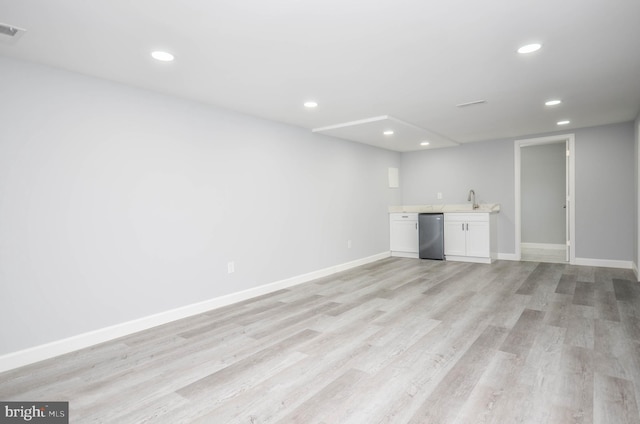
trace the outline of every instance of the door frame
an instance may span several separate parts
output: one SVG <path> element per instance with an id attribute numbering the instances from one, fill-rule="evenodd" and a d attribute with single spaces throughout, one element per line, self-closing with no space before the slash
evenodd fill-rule
<path id="1" fill-rule="evenodd" d="M 567 262 L 571 264 L 575 264 L 575 249 L 576 245 L 575 238 L 575 135 L 571 133 L 535 138 L 516 140 L 514 149 L 515 159 L 514 165 L 515 171 L 515 252 L 516 260 L 521 260 L 521 248 L 522 230 L 521 225 L 522 221 L 521 216 L 521 148 L 530 146 L 565 142 L 567 158 L 565 185 L 566 204 L 567 208 L 566 212 L 567 228 L 566 226 Z"/>

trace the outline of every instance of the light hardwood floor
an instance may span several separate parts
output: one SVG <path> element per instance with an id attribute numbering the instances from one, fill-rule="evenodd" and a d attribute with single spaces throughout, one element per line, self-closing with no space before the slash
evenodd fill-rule
<path id="1" fill-rule="evenodd" d="M 534 248 L 522 246 L 521 249 L 521 260 L 524 261 L 542 262 L 551 263 L 567 263 L 566 256 L 566 249 L 546 248 Z"/>
<path id="2" fill-rule="evenodd" d="M 0 400 L 69 400 L 71 423 L 468 423 L 640 423 L 640 287 L 630 271 L 545 263 L 499 261 L 491 265 L 392 258 L 146 331 L 74 353 L 0 374 Z"/>

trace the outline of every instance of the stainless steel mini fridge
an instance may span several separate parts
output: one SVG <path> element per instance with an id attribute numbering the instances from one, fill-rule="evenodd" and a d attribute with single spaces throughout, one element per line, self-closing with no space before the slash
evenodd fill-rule
<path id="1" fill-rule="evenodd" d="M 419 239 L 419 257 L 422 259 L 431 259 L 444 260 L 444 217 L 442 213 L 422 213 L 418 215 Z"/>

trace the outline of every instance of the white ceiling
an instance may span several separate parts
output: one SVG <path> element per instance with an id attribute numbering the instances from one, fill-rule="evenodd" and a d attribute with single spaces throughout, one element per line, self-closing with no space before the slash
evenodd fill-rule
<path id="1" fill-rule="evenodd" d="M 640 109 L 640 0 L 151 0 L 0 0 L 0 22 L 28 30 L 17 41 L 0 40 L 0 55 L 24 59 L 203 102 L 314 130 L 351 122 L 359 125 L 317 131 L 398 151 L 423 150 L 418 142 L 429 139 L 429 148 L 634 120 Z M 161 64 L 150 57 L 151 50 L 169 50 L 177 60 Z M 542 50 L 525 56 L 515 53 L 519 46 L 533 42 L 542 43 Z M 393 136 L 381 137 L 378 130 L 394 123 L 400 125 Z M 456 104 L 485 99 L 484 104 L 459 109 Z M 564 100 L 560 106 L 545 107 L 543 103 L 553 97 Z M 320 104 L 313 111 L 302 107 L 303 102 L 312 99 Z M 558 128 L 556 121 L 569 118 L 571 124 Z"/>

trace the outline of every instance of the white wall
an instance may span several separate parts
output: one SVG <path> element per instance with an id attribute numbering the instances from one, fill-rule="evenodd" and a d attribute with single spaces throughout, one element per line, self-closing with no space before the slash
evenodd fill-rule
<path id="1" fill-rule="evenodd" d="M 566 202 L 566 152 L 565 142 L 557 143 L 529 146 L 521 148 L 521 210 L 522 218 L 521 223 L 522 243 L 566 244 L 566 211 L 563 207 Z"/>
<path id="2" fill-rule="evenodd" d="M 387 206 L 401 203 L 400 191 L 387 188 L 387 168 L 399 166 L 400 154 L 319 135 L 304 130 L 84 76 L 0 57 L 2 103 L 0 107 L 0 321 L 0 354 L 15 351 L 381 253 L 389 250 Z M 228 261 L 235 261 L 236 273 L 227 275 Z"/>
<path id="3" fill-rule="evenodd" d="M 634 128 L 632 122 L 572 130 L 575 135 L 576 189 L 575 197 L 576 219 L 576 234 L 575 247 L 576 257 L 582 259 L 623 261 L 630 262 L 634 259 L 634 230 L 636 221 L 634 183 Z M 498 216 L 498 253 L 513 256 L 515 249 L 514 139 L 472 143 L 450 148 L 427 150 L 402 154 L 401 165 L 401 178 L 405 183 L 402 191 L 404 204 L 426 204 L 439 202 L 435 197 L 437 192 L 442 192 L 444 196 L 443 203 L 465 203 L 469 188 L 474 188 L 481 202 L 500 203 L 502 208 Z M 525 139 L 567 133 L 563 132 L 523 136 L 518 139 Z"/>

